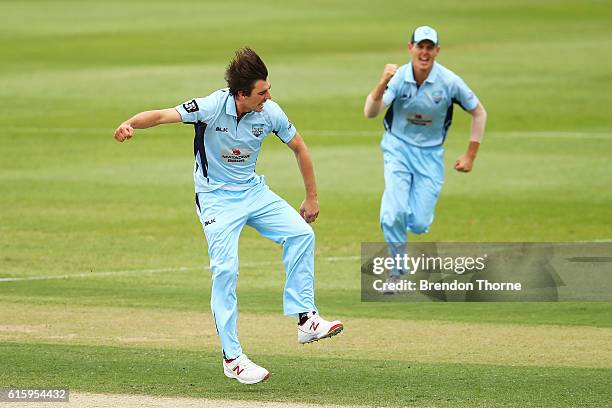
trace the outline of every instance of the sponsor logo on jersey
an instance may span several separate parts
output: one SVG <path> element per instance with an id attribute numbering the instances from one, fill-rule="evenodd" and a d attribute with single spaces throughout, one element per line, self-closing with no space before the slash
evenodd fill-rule
<path id="1" fill-rule="evenodd" d="M 221 159 L 227 163 L 244 163 L 250 160 L 252 151 L 246 148 L 223 148 L 221 154 Z"/>
<path id="2" fill-rule="evenodd" d="M 432 124 L 432 116 L 416 112 L 412 112 L 408 114 L 406 119 L 411 123 L 415 125 L 422 126 L 428 126 Z"/>
<path id="3" fill-rule="evenodd" d="M 258 137 L 262 135 L 263 134 L 265 125 L 263 124 L 253 124 L 252 127 L 252 132 L 253 136 Z"/>
<path id="4" fill-rule="evenodd" d="M 217 126 L 215 130 L 217 132 L 223 132 L 227 133 L 228 132 L 228 128 L 224 127 L 226 128 L 219 127 Z"/>
<path id="5" fill-rule="evenodd" d="M 199 108 L 194 98 L 193 100 L 183 103 L 183 108 L 189 113 L 193 113 L 198 111 L 200 109 Z"/>
<path id="6" fill-rule="evenodd" d="M 213 218 L 209 220 L 205 220 L 204 225 L 205 226 L 211 225 L 211 224 L 216 222 L 216 220 L 217 219 Z"/>

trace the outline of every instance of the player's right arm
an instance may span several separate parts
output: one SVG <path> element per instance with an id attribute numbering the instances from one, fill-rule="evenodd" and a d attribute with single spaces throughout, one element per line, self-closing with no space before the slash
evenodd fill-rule
<path id="1" fill-rule="evenodd" d="M 181 115 L 179 113 L 175 108 L 170 108 L 166 109 L 156 110 L 142 112 L 135 115 L 121 124 L 116 130 L 113 137 L 119 142 L 121 142 L 132 137 L 134 133 L 134 129 L 143 129 L 167 123 L 177 123 L 182 121 Z"/>
<path id="2" fill-rule="evenodd" d="M 398 67 L 396 64 L 387 64 L 384 69 L 380 80 L 366 99 L 364 109 L 364 114 L 366 118 L 374 118 L 387 106 L 383 100 L 383 96 L 391 80 L 397 71 Z"/>

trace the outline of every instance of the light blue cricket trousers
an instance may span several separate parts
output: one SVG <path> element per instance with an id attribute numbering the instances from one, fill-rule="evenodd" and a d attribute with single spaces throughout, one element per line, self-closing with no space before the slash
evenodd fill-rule
<path id="1" fill-rule="evenodd" d="M 294 316 L 304 312 L 317 311 L 314 302 L 314 250 L 315 240 L 313 230 L 289 204 L 270 190 L 263 181 L 252 188 L 242 191 L 231 191 L 218 189 L 211 192 L 198 193 L 199 216 L 207 240 L 212 280 L 211 307 L 225 357 L 229 359 L 240 357 L 242 351 L 237 335 L 237 304 L 236 289 L 239 265 L 238 258 L 238 245 L 240 233 L 245 225 L 251 226 L 266 238 L 283 245 L 283 253 L 282 257 L 286 274 L 283 301 L 285 315 Z"/>
<path id="2" fill-rule="evenodd" d="M 380 219 L 381 228 L 391 256 L 405 253 L 407 240 L 406 233 L 411 232 L 417 234 L 427 233 L 434 218 L 434 211 L 444 180 L 444 150 L 442 146 L 430 147 L 419 147 L 408 143 L 385 131 L 381 145 L 384 161 L 384 170 L 385 188 L 381 202 Z M 398 275 L 401 271 L 393 270 L 392 275 Z"/>

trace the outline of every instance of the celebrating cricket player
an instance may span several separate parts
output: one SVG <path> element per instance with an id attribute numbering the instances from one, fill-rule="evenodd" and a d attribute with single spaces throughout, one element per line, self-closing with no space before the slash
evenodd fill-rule
<path id="1" fill-rule="evenodd" d="M 422 26 L 415 30 L 408 45 L 411 62 L 400 67 L 394 64 L 386 64 L 380 81 L 366 98 L 364 112 L 366 118 L 374 118 L 384 109 L 388 107 L 384 120 L 385 131 L 381 144 L 383 154 L 385 187 L 380 208 L 380 224 L 391 256 L 404 255 L 406 250 L 406 231 L 418 234 L 426 233 L 434 219 L 434 211 L 444 180 L 443 144 L 452 121 L 453 105 L 457 104 L 472 115 L 470 142 L 467 151 L 453 163 L 456 171 L 471 172 L 483 136 L 487 116 L 484 108 L 476 96 L 460 77 L 435 61 L 440 49 L 437 32 L 432 27 Z M 390 271 L 389 282 L 398 282 L 400 277 L 405 271 L 394 268 Z"/>
<path id="2" fill-rule="evenodd" d="M 258 55 L 250 48 L 239 49 L 226 70 L 227 87 L 204 97 L 192 99 L 174 108 L 141 112 L 121 124 L 114 133 L 114 138 L 121 143 L 134 135 L 134 129 L 143 129 L 161 124 L 182 122 L 193 125 L 195 131 L 194 144 L 194 172 L 196 209 L 206 237 L 212 275 L 211 306 L 223 353 L 223 366 L 225 375 L 246 384 L 259 383 L 269 378 L 269 372 L 253 362 L 244 354 L 237 337 L 237 306 L 236 287 L 238 275 L 238 240 L 243 227 L 248 224 L 265 237 L 283 246 L 282 258 L 286 274 L 284 293 L 284 313 L 298 318 L 298 342 L 307 343 L 336 335 L 343 330 L 342 322 L 325 320 L 318 315 L 314 300 L 314 233 L 309 224 L 315 221 L 319 213 L 315 179 L 312 161 L 304 141 L 278 104 L 271 100 L 267 68 Z M 274 134 L 294 152 L 304 181 L 306 195 L 298 213 L 285 201 L 269 189 L 263 176 L 255 174 L 256 161 L 263 141 L 270 132 Z"/>

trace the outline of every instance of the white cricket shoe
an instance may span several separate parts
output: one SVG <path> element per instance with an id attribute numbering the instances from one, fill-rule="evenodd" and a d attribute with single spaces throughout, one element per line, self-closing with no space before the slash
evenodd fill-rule
<path id="1" fill-rule="evenodd" d="M 383 287 L 383 294 L 398 294 L 399 292 L 400 291 L 395 288 L 401 283 L 401 279 L 400 276 L 394 275 L 390 275 L 387 279 Z"/>
<path id="2" fill-rule="evenodd" d="M 324 319 L 316 313 L 310 312 L 309 317 L 304 324 L 298 326 L 298 342 L 302 344 L 313 342 L 339 334 L 343 329 L 343 324 L 337 320 L 331 322 Z"/>
<path id="3" fill-rule="evenodd" d="M 242 355 L 228 363 L 223 359 L 224 374 L 229 378 L 235 379 L 244 384 L 255 384 L 267 380 L 270 376 L 269 372 L 265 369 L 252 362 L 244 353 Z"/>

